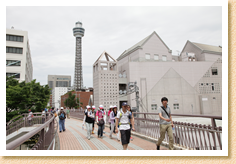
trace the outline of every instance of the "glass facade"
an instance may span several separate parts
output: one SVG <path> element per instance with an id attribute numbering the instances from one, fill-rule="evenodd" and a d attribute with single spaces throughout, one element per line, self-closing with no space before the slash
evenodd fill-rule
<path id="1" fill-rule="evenodd" d="M 9 34 L 6 35 L 6 40 L 9 41 L 23 42 L 23 36 L 7 35 Z"/>
<path id="2" fill-rule="evenodd" d="M 53 88 L 53 81 L 50 81 L 48 82 L 49 88 Z"/>
<path id="3" fill-rule="evenodd" d="M 23 48 L 10 47 L 6 47 L 6 53 L 11 53 L 22 54 L 23 52 Z"/>
<path id="4" fill-rule="evenodd" d="M 13 76 L 15 78 L 20 78 L 20 73 L 6 73 L 6 76 Z"/>
<path id="5" fill-rule="evenodd" d="M 69 82 L 67 81 L 56 81 L 56 87 L 70 87 L 69 84 Z"/>
<path id="6" fill-rule="evenodd" d="M 17 60 L 6 60 L 6 66 L 21 66 L 21 61 Z"/>

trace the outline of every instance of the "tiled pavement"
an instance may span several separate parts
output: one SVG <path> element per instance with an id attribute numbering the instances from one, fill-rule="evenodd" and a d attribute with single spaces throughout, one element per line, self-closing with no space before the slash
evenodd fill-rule
<path id="1" fill-rule="evenodd" d="M 113 133 L 113 139 L 110 139 L 109 136 L 110 129 L 107 127 L 105 127 L 105 134 L 103 134 L 103 138 L 97 138 L 97 126 L 95 123 L 95 134 L 92 134 L 90 141 L 89 139 L 88 141 L 87 136 L 86 125 L 84 130 L 83 128 L 82 130 L 82 120 L 75 119 L 73 118 L 69 118 L 71 119 L 66 119 L 65 124 L 66 131 L 59 133 L 59 130 L 58 132 L 60 144 L 60 150 L 122 150 L 123 148 L 120 141 L 117 140 L 116 134 Z M 129 143 L 128 148 L 130 150 L 156 150 L 156 146 L 155 143 L 153 143 L 144 139 L 135 136 L 131 136 L 135 139 Z M 168 150 L 164 147 L 161 147 L 161 150 Z"/>

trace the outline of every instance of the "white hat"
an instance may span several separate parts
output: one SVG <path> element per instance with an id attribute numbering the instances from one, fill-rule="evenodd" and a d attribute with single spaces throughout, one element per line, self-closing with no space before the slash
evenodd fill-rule
<path id="1" fill-rule="evenodd" d="M 96 109 L 96 108 L 93 104 L 92 109 Z"/>
<path id="2" fill-rule="evenodd" d="M 103 109 L 103 105 L 101 105 L 98 107 Z"/>
<path id="3" fill-rule="evenodd" d="M 61 109 L 64 109 L 62 106 Z"/>
<path id="4" fill-rule="evenodd" d="M 111 104 L 109 108 L 114 108 Z"/>
<path id="5" fill-rule="evenodd" d="M 116 104 L 115 106 L 114 104 L 113 108 L 117 108 Z"/>
<path id="6" fill-rule="evenodd" d="M 87 109 L 90 108 L 91 108 L 88 104 L 86 107 Z"/>

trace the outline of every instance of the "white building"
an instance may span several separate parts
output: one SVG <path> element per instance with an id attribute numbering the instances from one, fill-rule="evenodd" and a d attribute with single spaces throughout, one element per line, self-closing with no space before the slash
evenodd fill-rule
<path id="1" fill-rule="evenodd" d="M 181 114 L 194 114 L 217 115 L 222 115 L 222 54 L 221 47 L 195 43 L 188 41 L 184 47 L 180 57 L 172 56 L 172 52 L 159 36 L 154 31 L 153 33 L 122 53 L 117 59 L 118 73 L 127 75 L 124 79 L 119 78 L 119 90 L 126 87 L 127 82 L 136 82 L 139 89 L 140 105 L 139 112 L 155 112 L 161 104 L 161 98 L 165 96 L 169 99 L 169 105 L 172 109 L 172 113 Z M 120 98 L 119 102 L 127 101 L 132 107 L 136 107 L 135 94 L 129 94 L 124 100 L 124 97 Z M 188 54 L 188 56 L 184 56 L 184 54 Z"/>
<path id="2" fill-rule="evenodd" d="M 118 97 L 118 79 L 117 62 L 113 57 L 106 52 L 104 51 L 95 62 L 93 65 L 93 77 L 94 105 L 97 107 L 102 104 L 103 105 L 105 110 L 109 110 L 110 105 L 118 105 L 119 98 Z"/>
<path id="3" fill-rule="evenodd" d="M 30 49 L 28 36 L 28 32 L 26 31 L 17 30 L 13 29 L 6 29 L 6 76 L 13 76 L 21 82 L 22 81 L 30 82 L 33 78 L 33 69 L 31 55 Z"/>
<path id="4" fill-rule="evenodd" d="M 61 100 L 61 96 L 67 93 L 68 92 L 68 88 L 66 87 L 54 87 L 52 91 L 52 106 L 56 108 L 60 108 Z"/>

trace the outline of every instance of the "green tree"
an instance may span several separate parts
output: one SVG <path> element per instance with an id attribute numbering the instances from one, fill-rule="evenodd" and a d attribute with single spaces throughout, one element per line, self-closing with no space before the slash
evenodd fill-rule
<path id="1" fill-rule="evenodd" d="M 41 87 L 40 83 L 36 83 L 35 79 L 28 83 L 24 83 L 26 81 L 20 82 L 12 77 L 6 77 L 6 109 L 7 121 L 8 121 L 14 116 L 18 114 L 19 115 L 26 112 L 30 109 L 34 112 L 41 112 L 41 109 L 46 107 L 50 97 L 50 89 L 48 85 L 42 86 Z"/>
<path id="2" fill-rule="evenodd" d="M 82 106 L 83 105 L 82 101 L 81 103 L 79 98 L 76 98 L 75 100 L 75 95 L 72 95 L 71 91 L 70 93 L 69 91 L 69 96 L 64 102 L 65 106 L 69 107 L 69 108 L 73 107 L 78 108 Z"/>

